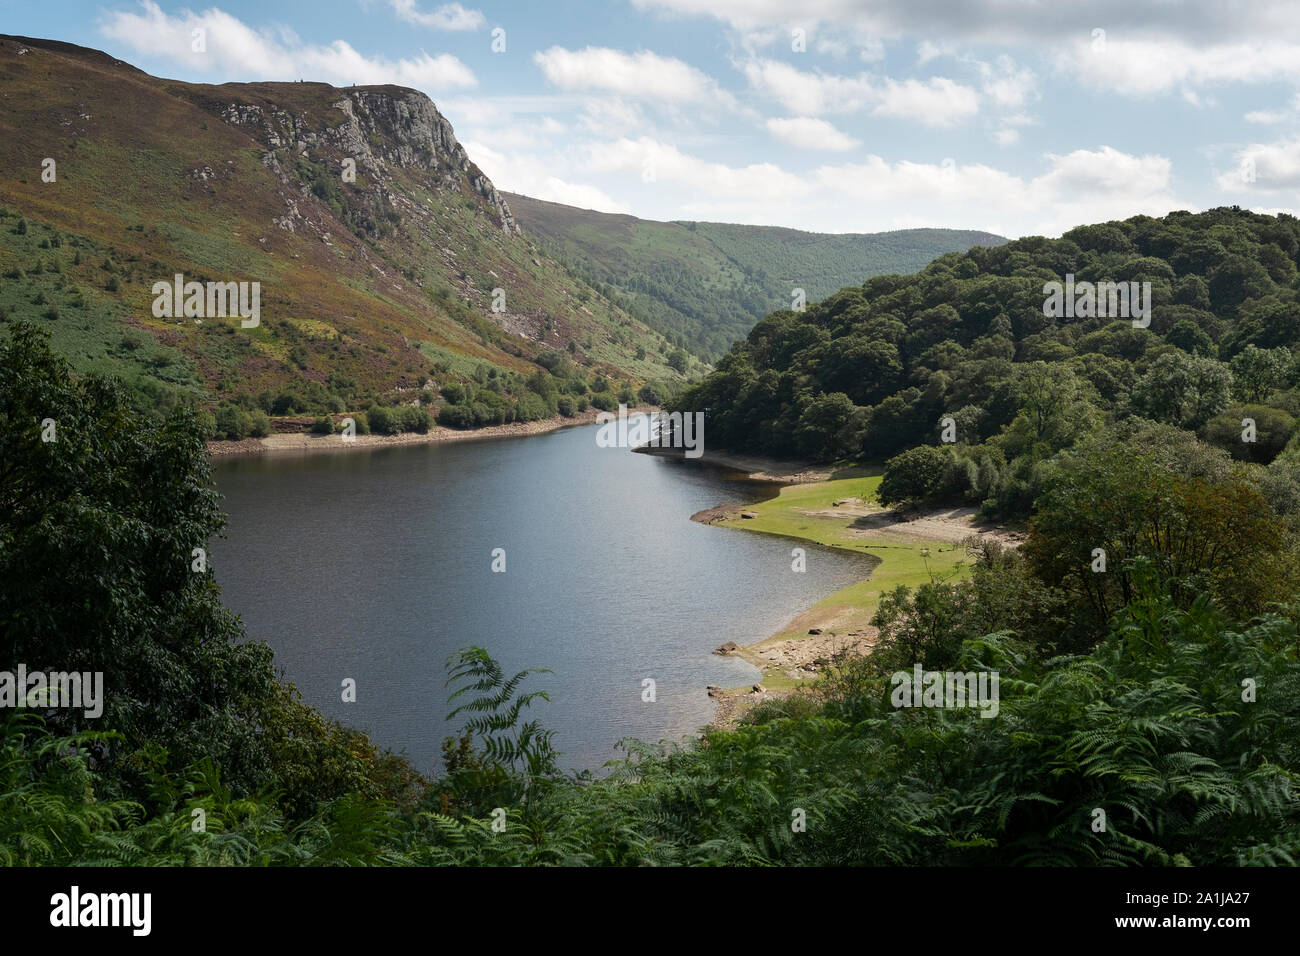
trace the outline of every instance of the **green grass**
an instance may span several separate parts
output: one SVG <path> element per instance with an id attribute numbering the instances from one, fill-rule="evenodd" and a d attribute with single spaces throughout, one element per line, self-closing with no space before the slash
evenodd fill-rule
<path id="1" fill-rule="evenodd" d="M 839 590 L 816 603 L 811 611 L 824 610 L 846 615 L 854 628 L 865 627 L 874 615 L 881 595 L 901 585 L 914 588 L 935 578 L 961 577 L 968 573 L 968 556 L 963 546 L 940 541 L 905 542 L 855 533 L 850 529 L 857 517 L 852 515 L 819 516 L 803 513 L 808 511 L 833 510 L 833 502 L 850 497 L 870 497 L 872 501 L 881 479 L 879 475 L 784 486 L 777 497 L 745 508 L 759 517 L 721 522 L 724 527 L 758 533 L 773 534 L 874 557 L 879 561 L 869 577 Z M 771 689 L 789 688 L 800 684 L 775 667 L 763 670 L 762 683 Z M 783 630 L 766 640 L 775 641 L 807 636 L 804 629 Z"/>

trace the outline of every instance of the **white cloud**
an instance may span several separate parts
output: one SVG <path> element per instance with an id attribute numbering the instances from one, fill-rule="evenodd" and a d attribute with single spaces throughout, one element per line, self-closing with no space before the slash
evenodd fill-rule
<path id="1" fill-rule="evenodd" d="M 486 20 L 480 11 L 467 9 L 458 3 L 448 3 L 431 12 L 420 11 L 415 0 L 389 0 L 398 20 L 415 25 L 439 30 L 454 31 L 470 31 L 478 29 Z"/>
<path id="2" fill-rule="evenodd" d="M 1154 194 L 1168 185 L 1172 165 L 1167 158 L 1151 155 L 1137 157 L 1103 145 L 1099 151 L 1080 149 L 1063 156 L 1048 154 L 1053 169 L 1034 182 L 1055 196 L 1067 200 L 1074 196 L 1097 195 L 1141 196 Z"/>
<path id="3" fill-rule="evenodd" d="M 920 42 L 917 46 L 917 65 L 924 65 L 938 58 L 951 55 L 953 51 L 953 45 L 946 43 L 937 43 L 927 39 Z"/>
<path id="4" fill-rule="evenodd" d="M 1268 144 L 1253 144 L 1237 152 L 1235 156 L 1237 163 L 1236 168 L 1217 177 L 1216 183 L 1221 190 L 1235 193 L 1257 191 L 1266 193 L 1281 190 L 1294 190 L 1300 187 L 1300 138 L 1292 140 Z"/>
<path id="5" fill-rule="evenodd" d="M 1142 214 L 1161 215 L 1175 208 L 1188 208 L 1169 193 L 1170 163 L 1159 156 L 1133 156 L 1105 146 L 1095 151 L 1079 150 L 1064 156 L 1047 155 L 1048 170 L 1029 180 L 984 165 L 930 164 L 899 162 L 892 164 L 875 155 L 860 163 L 820 167 L 815 174 L 823 189 L 844 199 L 850 198 L 877 212 L 895 209 L 895 218 L 911 217 L 911 221 L 940 226 L 990 229 L 1010 235 L 1036 234 L 1055 235 L 1078 224 Z"/>
<path id="6" fill-rule="evenodd" d="M 876 99 L 874 88 L 866 76 L 849 77 L 801 71 L 779 60 L 748 60 L 738 65 L 754 90 L 771 98 L 793 113 L 815 116 L 824 113 L 851 112 L 861 109 Z"/>
<path id="7" fill-rule="evenodd" d="M 776 101 L 791 112 L 806 116 L 853 112 L 869 107 L 876 116 L 913 119 L 930 126 L 949 126 L 978 112 L 980 99 L 974 90 L 943 77 L 932 77 L 926 81 L 886 79 L 878 84 L 865 74 L 849 76 L 803 71 L 784 62 L 768 59 L 753 59 L 736 64 L 755 91 Z"/>
<path id="8" fill-rule="evenodd" d="M 1246 40 L 1228 43 L 1191 44 L 1171 37 L 1125 39 L 1108 35 L 1104 48 L 1094 49 L 1088 40 L 1081 38 L 1073 45 L 1069 58 L 1069 66 L 1076 77 L 1087 85 L 1111 92 L 1133 95 L 1165 94 L 1213 84 L 1300 81 L 1300 43 L 1281 40 Z"/>
<path id="9" fill-rule="evenodd" d="M 591 98 L 582 109 L 581 124 L 592 133 L 606 139 L 618 137 L 632 130 L 643 128 L 645 124 L 644 116 L 638 104 L 615 97 Z"/>
<path id="10" fill-rule="evenodd" d="M 1217 0 L 1187 0 L 1141 4 L 1126 0 L 1089 0 L 1086 18 L 1081 17 L 1077 3 L 1044 3 L 1039 0 L 891 0 L 711 0 L 632 0 L 633 6 L 674 16 L 705 17 L 723 22 L 738 30 L 755 31 L 777 25 L 799 25 L 810 31 L 819 24 L 862 31 L 885 38 L 909 35 L 928 38 L 938 46 L 945 41 L 988 42 L 1000 45 L 1059 43 L 1076 31 L 1088 36 L 1094 26 L 1104 26 L 1111 36 L 1154 31 L 1192 43 L 1214 43 L 1249 36 L 1283 35 L 1296 28 L 1293 0 L 1256 0 L 1249 4 L 1230 4 Z"/>
<path id="11" fill-rule="evenodd" d="M 644 51 L 630 54 L 619 50 L 590 46 L 581 50 L 570 50 L 557 46 L 534 53 L 533 59 L 549 82 L 560 89 L 572 91 L 597 91 L 632 97 L 649 98 L 677 103 L 733 102 L 732 97 L 720 88 L 714 80 L 699 70 L 679 60 Z"/>
<path id="12" fill-rule="evenodd" d="M 827 121 L 814 118 L 801 117 L 797 118 L 769 118 L 765 124 L 769 132 L 786 143 L 800 148 L 817 150 L 840 151 L 850 150 L 860 145 L 859 141 L 839 130 Z"/>
<path id="13" fill-rule="evenodd" d="M 1268 111 L 1263 110 L 1247 112 L 1243 117 L 1246 122 L 1261 124 L 1272 125 L 1300 118 L 1300 93 L 1295 93 L 1288 107 L 1276 110 Z"/>
<path id="14" fill-rule="evenodd" d="M 932 77 L 926 82 L 910 79 L 901 82 L 890 79 L 881 93 L 880 103 L 872 110 L 873 115 L 916 120 L 927 126 L 951 126 L 977 113 L 979 108 L 978 94 L 974 90 L 943 77 Z"/>
<path id="15" fill-rule="evenodd" d="M 1004 114 L 998 118 L 999 127 L 993 134 L 994 141 L 1000 146 L 1007 146 L 1016 145 L 1020 140 L 1019 128 L 1025 126 L 1032 125 L 1036 122 L 1034 118 L 1024 113 Z"/>
<path id="16" fill-rule="evenodd" d="M 1291 115 L 1288 111 L 1282 110 L 1275 111 L 1250 111 L 1245 114 L 1243 118 L 1246 122 L 1270 125 L 1279 123 L 1284 121 Z"/>
<path id="17" fill-rule="evenodd" d="M 631 0 L 635 7 L 671 16 L 711 18 L 749 36 L 777 26 L 802 26 L 811 36 L 816 29 L 850 31 L 886 40 L 904 37 L 923 38 L 917 48 L 921 64 L 968 44 L 986 43 L 1000 48 L 1021 47 L 1035 52 L 1073 46 L 1068 62 L 1081 80 L 1119 93 L 1168 93 L 1188 86 L 1230 81 L 1288 81 L 1300 74 L 1300 44 L 1288 39 L 1260 41 L 1260 37 L 1295 38 L 1297 24 L 1294 0 L 1253 0 L 1248 5 L 1217 0 L 1171 0 L 1145 4 L 1124 0 L 1090 0 L 1083 18 L 1077 3 L 1045 3 L 1038 0 L 897 0 L 781 0 Z M 1109 56 L 1103 62 L 1092 56 L 1092 29 L 1105 29 Z"/>
<path id="18" fill-rule="evenodd" d="M 695 192 L 707 195 L 751 198 L 762 197 L 773 201 L 806 195 L 813 188 L 805 178 L 785 171 L 771 162 L 739 167 L 703 160 L 681 152 L 675 147 L 647 137 L 635 139 L 622 138 L 610 143 L 587 144 L 587 168 L 594 172 L 636 175 L 642 181 L 686 184 Z"/>
<path id="19" fill-rule="evenodd" d="M 473 72 L 462 62 L 450 54 L 425 54 L 396 60 L 365 56 L 341 39 L 324 46 L 304 44 L 291 34 L 273 35 L 272 31 L 259 31 L 215 7 L 198 14 L 187 10 L 173 17 L 163 11 L 153 0 L 141 0 L 139 13 L 116 11 L 106 14 L 99 28 L 104 35 L 139 53 L 162 57 L 200 72 L 220 72 L 223 79 L 254 80 L 286 80 L 307 79 L 332 82 L 340 85 L 390 83 L 433 91 L 471 87 L 477 83 Z M 195 31 L 203 31 L 204 52 L 193 50 Z"/>
<path id="20" fill-rule="evenodd" d="M 464 144 L 468 153 L 498 188 L 544 200 L 609 213 L 626 213 L 630 211 L 627 205 L 614 199 L 595 186 L 567 181 L 554 174 L 555 167 L 560 161 L 557 156 L 554 162 L 530 156 L 508 155 L 478 141 L 469 141 Z"/>
<path id="21" fill-rule="evenodd" d="M 1037 78 L 1032 70 L 1020 67 L 1008 56 L 1000 56 L 993 64 L 979 63 L 978 68 L 983 80 L 982 91 L 997 107 L 1012 109 L 1019 108 L 1032 99 L 1036 99 L 1038 95 Z"/>

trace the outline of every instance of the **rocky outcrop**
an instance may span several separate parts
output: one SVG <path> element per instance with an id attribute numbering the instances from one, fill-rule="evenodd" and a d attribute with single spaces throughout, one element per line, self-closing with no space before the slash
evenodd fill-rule
<path id="1" fill-rule="evenodd" d="M 417 91 L 395 87 L 348 89 L 328 105 L 338 112 L 319 125 L 311 123 L 306 115 L 294 113 L 282 107 L 243 102 L 229 103 L 219 111 L 225 121 L 246 128 L 272 152 L 263 161 L 285 181 L 288 177 L 275 153 L 282 151 L 311 160 L 329 158 L 333 166 L 341 157 L 354 160 L 359 173 L 364 170 L 388 193 L 393 169 L 415 169 L 425 172 L 438 188 L 457 188 L 462 180 L 488 203 L 504 233 L 513 236 L 521 232 L 503 196 L 473 162 L 455 136 L 453 128 L 428 97 Z"/>

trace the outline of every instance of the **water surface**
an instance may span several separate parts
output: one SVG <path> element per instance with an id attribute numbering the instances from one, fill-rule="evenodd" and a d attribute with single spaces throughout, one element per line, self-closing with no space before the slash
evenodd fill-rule
<path id="1" fill-rule="evenodd" d="M 767 636 L 824 596 L 866 574 L 866 559 L 809 545 L 807 574 L 791 571 L 791 540 L 693 523 L 689 515 L 718 503 L 756 500 L 775 492 L 698 462 L 672 461 L 596 445 L 596 426 L 583 426 L 523 439 L 470 441 L 331 454 L 275 455 L 217 460 L 214 471 L 230 519 L 225 539 L 212 543 L 214 566 L 227 605 L 241 615 L 250 637 L 265 640 L 308 703 L 409 757 L 420 771 L 440 770 L 439 743 L 460 724 L 447 724 L 446 659 L 470 643 L 485 648 L 512 673 L 529 666 L 551 668 L 524 685 L 551 693 L 530 710 L 555 736 L 566 768 L 595 768 L 614 756 L 620 738 L 675 739 L 694 732 L 713 717 L 705 685 L 737 686 L 757 680 L 756 668 L 710 652 L 728 639 L 747 644 Z M 341 701 L 344 678 L 356 680 L 357 702 Z M 505 549 L 505 573 L 491 571 L 496 548 Z M 654 680 L 655 701 L 642 700 L 646 678 Z"/>

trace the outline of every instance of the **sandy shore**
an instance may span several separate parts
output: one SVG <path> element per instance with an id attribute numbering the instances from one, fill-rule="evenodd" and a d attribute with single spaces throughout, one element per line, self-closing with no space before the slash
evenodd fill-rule
<path id="1" fill-rule="evenodd" d="M 478 429 L 461 430 L 432 425 L 427 433 L 410 432 L 394 435 L 358 435 L 345 443 L 341 435 L 316 435 L 304 432 L 271 435 L 264 438 L 248 438 L 238 441 L 211 441 L 206 444 L 212 458 L 287 452 L 297 453 L 342 452 L 397 446 L 432 444 L 459 441 L 526 437 L 548 433 L 564 428 L 596 423 L 599 410 L 590 408 L 572 417 L 557 416 L 529 422 L 490 426 Z M 658 410 L 647 405 L 629 410 L 638 413 Z"/>
<path id="2" fill-rule="evenodd" d="M 746 646 L 729 642 L 714 653 L 739 657 L 769 676 L 779 672 L 783 682 L 793 681 L 795 685 L 772 688 L 761 684 L 738 688 L 708 688 L 717 705 L 712 727 L 729 730 L 754 705 L 797 692 L 801 683 L 816 678 L 831 665 L 837 654 L 862 655 L 872 652 L 879 635 L 870 622 L 872 611 L 833 602 L 821 602 L 791 620 L 775 634 Z M 792 509 L 795 514 L 816 518 L 853 520 L 843 531 L 849 541 L 860 539 L 869 546 L 879 546 L 883 555 L 893 548 L 957 547 L 971 538 L 992 540 L 1015 549 L 1023 539 L 1023 532 L 980 520 L 977 510 L 968 506 L 907 513 L 848 496 L 835 502 L 834 508 Z M 822 472 L 822 477 L 807 477 L 818 473 L 797 463 L 775 468 L 764 461 L 760 481 L 799 484 L 853 476 L 849 471 Z M 691 520 L 704 524 L 743 527 L 749 517 L 759 517 L 748 505 L 722 504 L 693 514 Z M 734 455 L 715 464 L 729 464 L 746 460 Z M 874 566 L 864 582 L 875 575 Z"/>

